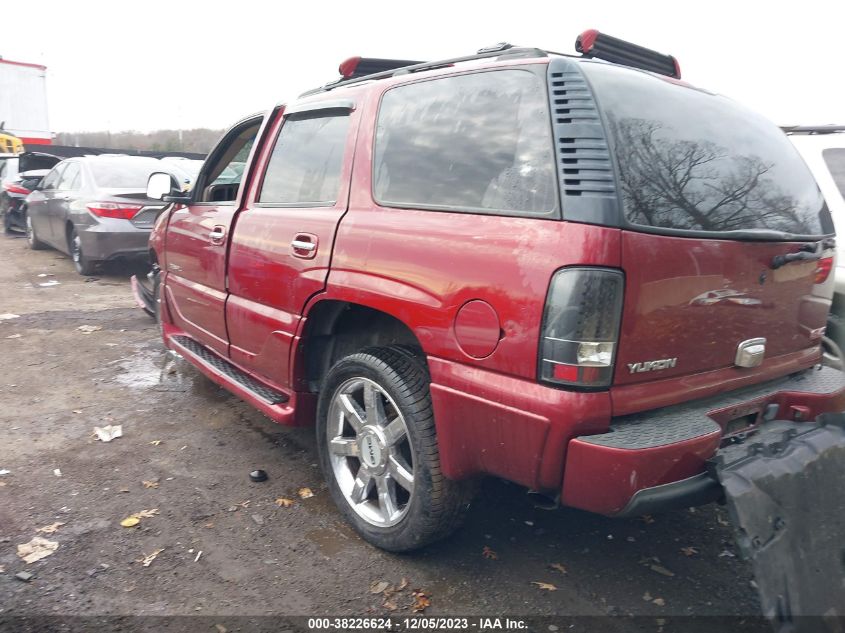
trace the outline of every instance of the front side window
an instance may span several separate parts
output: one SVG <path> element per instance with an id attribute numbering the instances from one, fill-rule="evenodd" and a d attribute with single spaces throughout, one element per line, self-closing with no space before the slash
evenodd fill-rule
<path id="1" fill-rule="evenodd" d="M 833 178 L 841 196 L 845 199 L 845 148 L 831 148 L 823 150 L 822 155 L 825 162 Z"/>
<path id="2" fill-rule="evenodd" d="M 374 196 L 379 203 L 388 206 L 510 215 L 548 216 L 557 212 L 557 185 L 547 96 L 544 82 L 531 71 L 518 69 L 467 74 L 403 85 L 387 91 L 382 100 L 378 117 L 374 166 Z"/>
<path id="3" fill-rule="evenodd" d="M 349 125 L 349 115 L 327 116 L 323 113 L 319 116 L 312 115 L 300 118 L 290 118 L 286 120 L 280 132 L 267 167 L 258 201 L 262 203 L 294 206 L 333 206 L 339 194 L 341 170 Z"/>
<path id="4" fill-rule="evenodd" d="M 777 126 L 728 98 L 645 73 L 600 62 L 581 63 L 605 117 L 615 155 L 625 216 L 629 223 L 657 229 L 716 232 L 767 230 L 806 236 L 832 233 L 832 221 L 813 176 L 790 141 Z"/>

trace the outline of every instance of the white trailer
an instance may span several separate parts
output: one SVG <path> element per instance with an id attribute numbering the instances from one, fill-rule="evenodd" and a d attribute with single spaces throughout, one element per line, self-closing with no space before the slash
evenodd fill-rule
<path id="1" fill-rule="evenodd" d="M 8 60 L 0 58 L 0 123 L 4 123 L 5 132 L 18 137 L 26 144 L 51 144 L 52 138 L 48 122 L 46 86 L 46 67 L 42 65 Z"/>

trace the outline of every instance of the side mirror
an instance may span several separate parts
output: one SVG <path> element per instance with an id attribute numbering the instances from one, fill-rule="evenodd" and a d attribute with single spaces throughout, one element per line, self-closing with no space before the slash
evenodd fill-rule
<path id="1" fill-rule="evenodd" d="M 172 175 L 162 172 L 156 172 L 151 174 L 148 180 L 146 194 L 148 198 L 152 199 L 163 200 L 165 196 L 175 193 L 179 193 L 178 189 L 175 191 Z"/>

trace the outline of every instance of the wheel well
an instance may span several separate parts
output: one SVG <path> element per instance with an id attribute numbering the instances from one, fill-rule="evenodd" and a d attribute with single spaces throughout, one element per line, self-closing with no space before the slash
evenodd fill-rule
<path id="1" fill-rule="evenodd" d="M 65 226 L 66 242 L 69 249 L 72 247 L 70 242 L 72 233 L 74 229 L 73 222 L 67 221 Z"/>
<path id="2" fill-rule="evenodd" d="M 310 312 L 303 341 L 305 376 L 309 391 L 318 392 L 324 377 L 333 364 L 342 358 L 368 347 L 398 344 L 409 346 L 421 352 L 422 346 L 410 328 L 398 319 L 384 312 L 357 304 L 339 301 L 328 300 L 319 302 Z"/>

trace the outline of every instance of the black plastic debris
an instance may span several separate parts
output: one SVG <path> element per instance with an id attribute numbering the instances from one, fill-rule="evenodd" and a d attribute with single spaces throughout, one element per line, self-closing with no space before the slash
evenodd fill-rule
<path id="1" fill-rule="evenodd" d="M 823 414 L 814 423 L 772 422 L 740 444 L 721 449 L 713 464 L 715 472 L 722 484 L 741 552 L 752 564 L 763 611 L 779 633 L 796 633 L 826 631 L 838 633 L 845 614 L 845 477 L 845 414 Z"/>
<path id="2" fill-rule="evenodd" d="M 266 471 L 258 469 L 260 470 L 255 470 L 250 473 L 250 479 L 254 482 L 262 482 L 267 480 L 268 478 Z"/>

